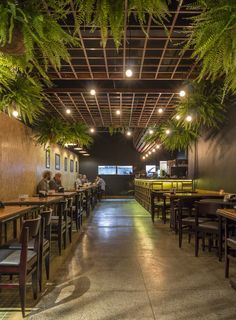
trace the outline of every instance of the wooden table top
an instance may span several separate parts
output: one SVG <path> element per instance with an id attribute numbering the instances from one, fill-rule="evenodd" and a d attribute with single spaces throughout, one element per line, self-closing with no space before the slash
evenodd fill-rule
<path id="1" fill-rule="evenodd" d="M 189 192 L 183 193 L 185 192 L 179 192 L 181 193 L 176 192 L 175 194 L 173 193 L 164 193 L 165 196 L 170 198 L 171 199 L 189 198 L 200 198 L 204 197 L 219 198 L 223 198 L 223 195 L 220 195 L 219 192 L 213 193 L 209 193 Z"/>
<path id="2" fill-rule="evenodd" d="M 28 198 L 24 200 L 18 199 L 20 198 L 4 201 L 5 206 L 6 205 L 47 205 L 59 202 L 64 199 L 62 195 L 60 196 L 41 197 L 36 196 L 34 197 L 28 197 Z"/>
<path id="3" fill-rule="evenodd" d="M 75 195 L 76 195 L 77 192 L 76 191 L 72 191 L 58 192 L 50 193 L 50 192 L 49 190 L 48 197 L 59 197 L 57 196 L 63 197 L 61 196 L 66 197 L 71 197 Z"/>
<path id="4" fill-rule="evenodd" d="M 0 208 L 0 222 L 1 222 L 8 219 L 16 217 L 20 215 L 23 215 L 29 211 L 34 207 L 30 206 L 7 206 L 4 208 Z"/>
<path id="5" fill-rule="evenodd" d="M 236 222 L 236 210 L 234 209 L 218 209 L 217 212 L 217 214 L 225 218 L 232 219 L 230 220 L 235 220 Z"/>
<path id="6" fill-rule="evenodd" d="M 224 201 L 224 199 L 219 198 L 217 199 L 204 199 L 200 200 L 200 202 L 207 203 L 212 203 L 219 204 L 226 207 L 232 207 L 236 206 L 236 202 L 234 201 Z"/>

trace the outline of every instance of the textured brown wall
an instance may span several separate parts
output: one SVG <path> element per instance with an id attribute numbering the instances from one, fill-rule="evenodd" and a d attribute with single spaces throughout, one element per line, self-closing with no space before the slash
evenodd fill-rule
<path id="1" fill-rule="evenodd" d="M 24 125 L 18 120 L 10 118 L 5 113 L 0 113 L 0 200 L 6 200 L 16 197 L 22 193 L 33 195 L 36 191 L 37 184 L 41 178 L 42 171 L 46 170 L 45 163 L 45 151 L 43 147 L 36 145 L 32 134 L 32 130 Z M 58 146 L 51 146 L 50 155 L 51 164 L 49 170 L 53 172 L 62 172 L 62 184 L 67 188 L 73 187 L 74 182 L 77 174 L 75 171 L 75 160 L 78 161 L 78 157 L 65 149 Z M 61 162 L 61 170 L 55 170 L 55 153 L 60 154 Z M 68 157 L 68 168 L 66 173 L 64 170 L 64 158 Z M 70 173 L 70 159 L 74 159 L 74 172 Z"/>

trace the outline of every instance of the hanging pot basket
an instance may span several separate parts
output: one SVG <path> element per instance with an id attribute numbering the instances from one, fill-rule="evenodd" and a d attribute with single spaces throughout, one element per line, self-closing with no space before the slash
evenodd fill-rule
<path id="1" fill-rule="evenodd" d="M 11 55 L 24 55 L 26 51 L 25 49 L 23 33 L 19 30 L 15 29 L 12 36 L 12 40 L 11 43 L 8 43 L 4 46 L 0 46 L 0 52 Z"/>

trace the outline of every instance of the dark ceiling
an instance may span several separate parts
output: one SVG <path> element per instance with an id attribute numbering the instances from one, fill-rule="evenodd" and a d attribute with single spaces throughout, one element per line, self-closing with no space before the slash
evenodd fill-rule
<path id="1" fill-rule="evenodd" d="M 179 98 L 179 92 L 185 80 L 194 78 L 197 72 L 197 66 L 191 57 L 191 50 L 182 51 L 188 27 L 188 19 L 198 12 L 187 10 L 185 6 L 190 1 L 172 1 L 170 9 L 170 15 L 165 24 L 165 29 L 162 25 L 158 25 L 149 17 L 145 27 L 146 34 L 134 20 L 132 16 L 124 27 L 125 31 L 119 51 L 115 48 L 112 38 L 108 38 L 106 49 L 101 46 L 101 39 L 99 30 L 92 32 L 89 27 L 81 27 L 80 36 L 81 46 L 70 48 L 71 59 L 70 63 L 63 63 L 60 72 L 56 71 L 52 68 L 49 69 L 49 76 L 56 86 L 48 89 L 49 107 L 51 112 L 71 121 L 83 121 L 89 126 L 100 128 L 115 127 L 121 127 L 132 128 L 134 132 L 134 142 L 138 150 L 142 151 L 148 147 L 143 143 L 142 138 L 146 128 L 162 122 L 172 116 Z M 133 69 L 133 77 L 127 78 L 125 74 L 127 68 Z M 90 91 L 93 87 L 96 91 L 96 96 L 91 96 Z M 65 113 L 67 108 L 71 109 L 70 116 Z M 116 115 L 117 108 L 121 111 L 121 116 Z M 163 108 L 163 113 L 158 113 L 158 108 Z"/>

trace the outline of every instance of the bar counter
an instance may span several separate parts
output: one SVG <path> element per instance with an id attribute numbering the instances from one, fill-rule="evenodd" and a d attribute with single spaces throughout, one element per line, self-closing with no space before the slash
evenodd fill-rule
<path id="1" fill-rule="evenodd" d="M 189 192 L 193 190 L 193 180 L 191 179 L 135 179 L 134 186 L 135 184 L 135 198 L 145 209 L 151 213 L 152 213 L 152 202 L 154 192 L 163 191 L 167 190 L 166 191 L 170 190 L 174 188 L 178 191 L 184 191 Z"/>

